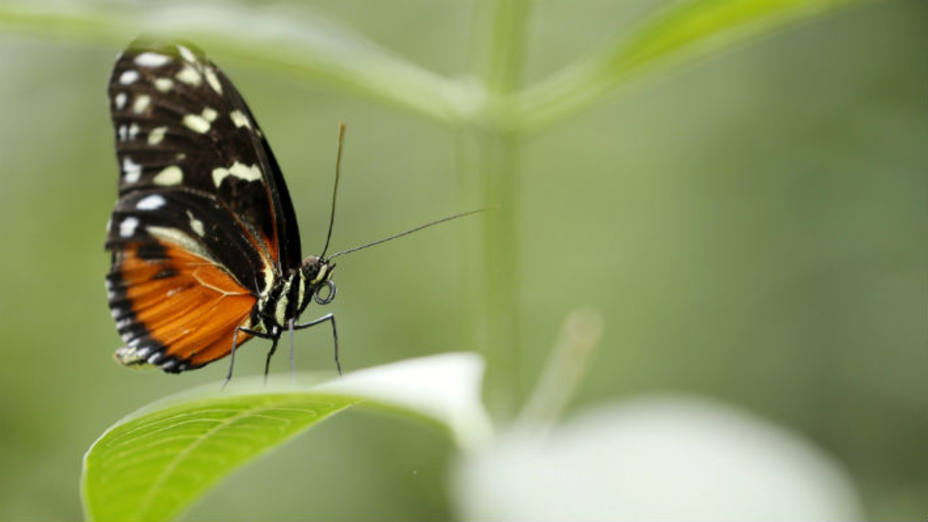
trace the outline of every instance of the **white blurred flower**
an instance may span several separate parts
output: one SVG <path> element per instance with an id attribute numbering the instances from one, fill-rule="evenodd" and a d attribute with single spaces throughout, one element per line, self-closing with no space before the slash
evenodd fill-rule
<path id="1" fill-rule="evenodd" d="M 454 482 L 459 515 L 463 520 L 563 521 L 625 520 L 712 521 L 850 521 L 864 518 L 851 480 L 838 464 L 800 436 L 722 404 L 690 397 L 659 395 L 596 408 L 554 429 L 543 439 L 527 428 L 505 434 L 482 450 L 460 458 Z"/>

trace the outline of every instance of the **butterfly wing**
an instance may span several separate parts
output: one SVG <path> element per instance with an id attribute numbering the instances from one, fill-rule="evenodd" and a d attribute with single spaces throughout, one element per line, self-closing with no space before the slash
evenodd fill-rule
<path id="1" fill-rule="evenodd" d="M 135 42 L 119 57 L 110 80 L 109 93 L 120 170 L 119 197 L 108 232 L 106 246 L 113 254 L 111 271 L 107 278 L 110 307 L 126 346 L 117 350 L 117 359 L 126 364 L 157 364 L 170 373 L 195 368 L 230 353 L 236 328 L 257 326 L 254 305 L 286 271 L 300 264 L 300 244 L 294 211 L 277 162 L 250 110 L 228 78 L 192 45 L 152 45 Z M 239 344 L 249 337 L 239 331 Z"/>

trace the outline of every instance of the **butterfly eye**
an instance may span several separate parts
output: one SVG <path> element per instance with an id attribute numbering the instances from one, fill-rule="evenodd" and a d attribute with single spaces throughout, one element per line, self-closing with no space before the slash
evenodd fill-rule
<path id="1" fill-rule="evenodd" d="M 321 286 L 316 290 L 313 296 L 316 303 L 320 305 L 326 305 L 330 303 L 335 298 L 336 292 L 336 287 L 334 282 L 330 280 L 326 280 L 323 284 L 327 291 L 325 295 L 320 292 L 322 288 Z"/>

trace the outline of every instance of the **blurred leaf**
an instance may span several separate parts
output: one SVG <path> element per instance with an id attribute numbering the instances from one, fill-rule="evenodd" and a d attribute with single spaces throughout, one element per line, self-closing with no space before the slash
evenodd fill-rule
<path id="1" fill-rule="evenodd" d="M 447 429 L 460 446 L 470 446 L 489 436 L 489 423 L 478 397 L 483 364 L 476 354 L 453 353 L 410 360 L 359 371 L 320 385 L 295 384 L 283 377 L 264 386 L 262 377 L 234 381 L 229 390 L 221 391 L 218 383 L 203 387 L 152 404 L 124 418 L 104 432 L 85 454 L 82 482 L 82 493 L 86 517 L 93 520 L 163 520 L 175 517 L 233 471 L 334 414 L 363 401 L 404 415 L 425 418 Z"/>
<path id="2" fill-rule="evenodd" d="M 690 0 L 675 3 L 647 19 L 628 34 L 617 35 L 604 49 L 573 63 L 548 79 L 519 93 L 513 110 L 518 114 L 513 127 L 534 128 L 564 117 L 581 109 L 624 83 L 655 67 L 692 60 L 741 44 L 777 29 L 855 2 L 860 0 Z"/>
<path id="3" fill-rule="evenodd" d="M 360 35 L 310 12 L 281 6 L 249 7 L 232 3 L 105 3 L 97 1 L 71 4 L 34 2 L 28 3 L 0 2 L 0 31 L 15 32 L 107 44 L 121 49 L 139 34 L 168 38 L 181 38 L 193 41 L 213 54 L 220 53 L 240 58 L 256 65 L 274 68 L 289 75 L 323 81 L 334 87 L 352 90 L 370 97 L 399 105 L 441 121 L 458 121 L 480 100 L 478 87 L 447 79 L 408 61 Z"/>

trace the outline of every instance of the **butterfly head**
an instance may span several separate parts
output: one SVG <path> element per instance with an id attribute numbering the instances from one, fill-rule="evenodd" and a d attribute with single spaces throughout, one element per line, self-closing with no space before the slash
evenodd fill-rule
<path id="1" fill-rule="evenodd" d="M 316 302 L 321 305 L 330 303 L 335 297 L 335 283 L 329 279 L 336 265 L 333 263 L 323 258 L 315 256 L 309 256 L 303 260 L 300 270 L 303 279 L 309 291 L 306 295 L 311 295 Z M 308 298 L 305 303 L 301 303 L 301 309 L 308 305 Z M 328 290 L 322 290 L 324 286 Z"/>

